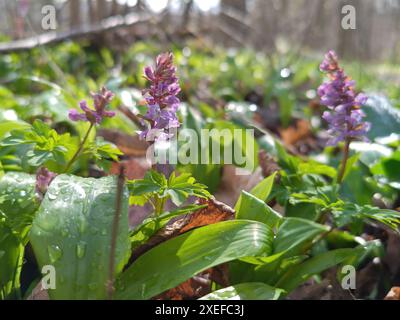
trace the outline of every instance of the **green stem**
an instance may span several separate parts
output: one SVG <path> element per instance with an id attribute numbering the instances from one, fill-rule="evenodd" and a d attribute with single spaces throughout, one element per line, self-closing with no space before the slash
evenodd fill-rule
<path id="1" fill-rule="evenodd" d="M 107 285 L 107 295 L 109 300 L 112 300 L 114 291 L 114 280 L 115 264 L 116 248 L 118 232 L 119 223 L 122 209 L 123 191 L 125 180 L 124 170 L 124 166 L 121 164 L 120 172 L 118 178 L 116 198 L 115 209 L 115 213 L 113 219 L 111 239 L 111 243 L 109 263 L 109 271 Z"/>
<path id="2" fill-rule="evenodd" d="M 79 148 L 78 149 L 67 165 L 65 171 L 66 172 L 68 172 L 72 165 L 76 160 L 80 154 L 89 136 L 91 131 L 94 126 L 94 123 L 91 123 L 89 128 L 80 144 Z"/>
<path id="3" fill-rule="evenodd" d="M 346 139 L 343 151 L 343 158 L 342 158 L 340 170 L 337 177 L 337 184 L 341 184 L 343 180 L 346 169 L 347 163 L 349 156 L 349 154 L 351 139 Z"/>
<path id="4" fill-rule="evenodd" d="M 157 217 L 163 213 L 166 200 L 166 198 L 161 198 L 157 196 L 156 195 L 155 202 L 155 213 Z"/>

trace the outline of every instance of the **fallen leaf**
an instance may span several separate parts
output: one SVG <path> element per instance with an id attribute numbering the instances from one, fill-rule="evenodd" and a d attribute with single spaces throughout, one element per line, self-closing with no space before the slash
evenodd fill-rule
<path id="1" fill-rule="evenodd" d="M 301 140 L 308 138 L 308 137 L 312 136 L 311 127 L 308 121 L 307 121 L 303 119 L 298 119 L 293 125 L 286 128 L 281 128 L 278 130 L 283 141 L 286 145 L 294 145 Z"/>
<path id="2" fill-rule="evenodd" d="M 385 300 L 400 300 L 400 287 L 392 287 L 391 289 L 384 299 Z"/>

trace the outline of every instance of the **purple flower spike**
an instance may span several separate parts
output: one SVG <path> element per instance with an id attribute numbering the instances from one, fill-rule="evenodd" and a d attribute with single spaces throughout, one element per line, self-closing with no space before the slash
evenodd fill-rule
<path id="1" fill-rule="evenodd" d="M 115 116 L 115 112 L 107 111 L 106 108 L 108 104 L 113 100 L 114 94 L 110 91 L 103 87 L 100 93 L 93 93 L 91 94 L 93 101 L 94 105 L 94 109 L 90 108 L 85 100 L 80 102 L 80 109 L 84 112 L 81 113 L 74 109 L 69 110 L 69 118 L 73 121 L 85 121 L 89 122 L 93 124 L 100 124 L 105 116 L 110 118 Z"/>
<path id="2" fill-rule="evenodd" d="M 338 58 L 335 52 L 331 50 L 326 54 L 324 59 L 320 66 L 320 70 L 327 73 L 330 79 L 329 81 L 322 84 L 318 89 L 318 95 L 320 96 L 322 104 L 328 107 L 329 111 L 325 111 L 322 118 L 328 122 L 329 128 L 328 133 L 334 136 L 328 141 L 328 145 L 336 145 L 342 141 L 350 141 L 360 139 L 367 140 L 365 136 L 370 128 L 370 124 L 362 121 L 365 115 L 360 107 L 367 102 L 368 98 L 364 93 L 356 94 L 354 90 L 355 82 L 350 79 L 345 73 L 343 69 L 339 67 Z"/>
<path id="3" fill-rule="evenodd" d="M 140 133 L 140 137 L 148 141 L 165 140 L 170 139 L 173 135 L 168 132 L 170 129 L 179 128 L 180 124 L 176 114 L 180 101 L 177 96 L 181 89 L 176 74 L 176 68 L 173 63 L 173 53 L 161 53 L 156 59 L 156 64 L 154 68 L 149 66 L 144 69 L 144 76 L 150 83 L 149 88 L 143 90 L 143 95 L 147 104 L 148 109 L 146 114 L 142 116 L 143 124 L 147 124 L 147 129 Z"/>

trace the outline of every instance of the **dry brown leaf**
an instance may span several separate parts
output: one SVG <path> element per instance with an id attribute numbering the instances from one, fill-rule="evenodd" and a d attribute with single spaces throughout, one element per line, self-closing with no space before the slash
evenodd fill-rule
<path id="1" fill-rule="evenodd" d="M 203 199 L 199 199 L 198 204 L 207 204 L 207 207 L 198 210 L 193 213 L 189 214 L 177 219 L 173 219 L 163 228 L 150 238 L 148 242 L 136 248 L 132 254 L 130 262 L 135 261 L 140 256 L 154 247 L 161 243 L 195 228 L 219 222 L 232 219 L 234 218 L 234 210 L 228 206 L 212 198 L 207 200 Z"/>
<path id="2" fill-rule="evenodd" d="M 203 208 L 188 216 L 186 223 L 179 231 L 179 234 L 181 234 L 192 229 L 203 226 L 212 224 L 223 221 L 230 220 L 234 218 L 234 210 L 225 204 L 214 199 L 210 199 L 206 200 L 204 199 L 200 199 L 198 204 L 207 204 L 207 207 Z"/>
<path id="3" fill-rule="evenodd" d="M 311 127 L 308 121 L 307 121 L 303 119 L 298 119 L 293 126 L 289 126 L 288 128 L 281 128 L 278 130 L 282 138 L 283 142 L 287 145 L 293 145 L 300 141 L 309 137 L 312 136 Z"/>
<path id="4" fill-rule="evenodd" d="M 400 287 L 392 287 L 391 289 L 384 299 L 385 300 L 400 300 Z"/>

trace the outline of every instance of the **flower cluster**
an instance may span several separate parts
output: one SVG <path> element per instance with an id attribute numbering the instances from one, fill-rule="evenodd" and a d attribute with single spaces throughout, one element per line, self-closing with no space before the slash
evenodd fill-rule
<path id="1" fill-rule="evenodd" d="M 330 80 L 324 83 L 319 87 L 318 92 L 322 104 L 328 107 L 332 111 L 324 111 L 323 118 L 328 122 L 329 128 L 329 133 L 334 137 L 328 141 L 328 145 L 336 145 L 342 141 L 351 141 L 357 139 L 366 139 L 365 136 L 370 128 L 370 124 L 362 121 L 366 114 L 359 108 L 366 103 L 368 99 L 366 95 L 362 94 L 356 94 L 354 90 L 355 82 L 348 77 L 339 65 L 337 56 L 335 52 L 331 50 L 326 54 L 324 59 L 320 66 L 320 70 L 327 73 Z"/>
<path id="2" fill-rule="evenodd" d="M 93 124 L 100 124 L 105 116 L 110 118 L 115 116 L 115 112 L 107 111 L 106 108 L 113 98 L 114 94 L 110 91 L 109 92 L 104 86 L 99 93 L 92 93 L 91 95 L 93 99 L 94 109 L 90 108 L 85 100 L 80 102 L 80 107 L 83 113 L 81 113 L 74 109 L 69 110 L 69 118 L 73 121 L 87 121 Z"/>
<path id="3" fill-rule="evenodd" d="M 170 129 L 177 128 L 181 125 L 176 115 L 180 102 L 176 95 L 181 91 L 176 74 L 176 68 L 173 63 L 173 53 L 161 53 L 156 59 L 155 69 L 149 66 L 144 69 L 144 76 L 150 83 L 149 87 L 142 92 L 148 108 L 146 115 L 140 117 L 144 120 L 142 125 L 147 125 L 147 129 L 140 133 L 141 138 L 148 141 L 163 140 L 168 140 L 174 135 L 170 133 Z"/>

